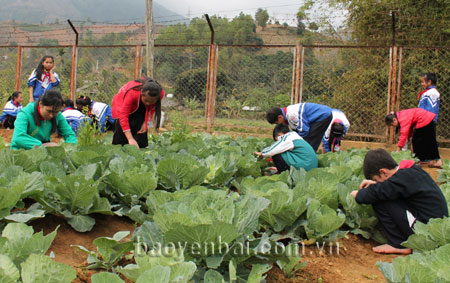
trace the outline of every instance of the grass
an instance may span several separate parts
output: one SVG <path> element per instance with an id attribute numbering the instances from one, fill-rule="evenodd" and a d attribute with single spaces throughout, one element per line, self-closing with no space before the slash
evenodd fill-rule
<path id="1" fill-rule="evenodd" d="M 212 128 L 213 132 L 240 136 L 253 135 L 257 134 L 259 136 L 264 135 L 271 136 L 273 128 L 274 127 L 262 119 L 236 118 L 215 118 Z M 171 122 L 177 124 L 180 122 L 188 126 L 193 130 L 197 131 L 199 130 L 206 131 L 206 124 L 203 111 L 195 110 L 197 111 L 180 111 L 170 110 L 167 115 L 168 119 L 167 122 Z"/>

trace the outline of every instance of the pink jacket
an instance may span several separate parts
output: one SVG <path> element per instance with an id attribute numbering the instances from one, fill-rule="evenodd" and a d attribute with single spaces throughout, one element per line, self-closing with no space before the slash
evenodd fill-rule
<path id="1" fill-rule="evenodd" d="M 140 83 L 133 80 L 124 85 L 119 91 L 113 98 L 112 105 L 112 115 L 114 119 L 119 119 L 120 124 L 122 128 L 123 132 L 130 131 L 129 120 L 129 115 L 135 112 L 139 107 L 139 103 L 141 103 L 141 89 L 131 90 L 130 89 L 136 86 L 140 85 Z M 145 124 L 146 126 L 149 118 L 149 111 L 150 113 L 150 117 L 153 117 L 155 110 L 155 104 L 150 106 L 146 106 L 147 110 L 145 114 Z M 164 95 L 164 90 L 162 89 L 160 96 L 162 101 Z"/>
<path id="2" fill-rule="evenodd" d="M 434 120 L 435 114 L 420 108 L 413 108 L 409 109 L 403 110 L 396 113 L 397 117 L 400 127 L 400 135 L 398 145 L 398 147 L 403 147 L 405 144 L 408 138 L 412 136 L 413 129 L 418 129 L 426 126 Z"/>

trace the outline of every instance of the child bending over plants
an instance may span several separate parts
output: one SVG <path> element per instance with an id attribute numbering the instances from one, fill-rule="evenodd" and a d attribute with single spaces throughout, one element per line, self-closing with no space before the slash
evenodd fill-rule
<path id="1" fill-rule="evenodd" d="M 364 160 L 363 168 L 366 179 L 360 184 L 360 190 L 351 191 L 351 194 L 359 204 L 372 204 L 374 210 L 387 239 L 387 244 L 381 245 L 373 248 L 373 252 L 391 254 L 410 254 L 412 250 L 401 245 L 410 235 L 414 233 L 413 228 L 415 222 L 419 221 L 426 224 L 431 218 L 439 218 L 448 217 L 448 212 L 447 203 L 443 194 L 439 187 L 429 175 L 419 166 L 415 165 L 413 160 L 404 160 L 398 165 L 388 152 L 380 148 L 381 149 L 372 150 L 367 153 Z"/>
<path id="2" fill-rule="evenodd" d="M 436 124 L 434 121 L 436 114 L 420 108 L 410 108 L 412 109 L 407 109 L 394 113 L 388 114 L 385 118 L 386 125 L 395 127 L 397 132 L 400 132 L 397 151 L 400 151 L 404 146 L 408 138 L 412 137 L 413 152 L 423 165 L 427 165 L 430 167 L 441 168 L 442 164 L 438 148 L 438 144 L 436 138 Z"/>
<path id="3" fill-rule="evenodd" d="M 272 157 L 278 173 L 288 170 L 292 166 L 298 169 L 303 168 L 307 171 L 318 167 L 318 160 L 314 150 L 306 141 L 295 132 L 290 130 L 288 125 L 284 124 L 277 124 L 274 129 L 273 136 L 275 143 L 259 152 L 254 152 L 255 155 L 263 157 Z"/>

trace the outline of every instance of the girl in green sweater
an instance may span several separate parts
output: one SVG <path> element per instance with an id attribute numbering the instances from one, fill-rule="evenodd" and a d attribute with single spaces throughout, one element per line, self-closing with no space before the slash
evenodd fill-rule
<path id="1" fill-rule="evenodd" d="M 63 104 L 63 99 L 61 93 L 56 90 L 52 89 L 47 91 L 41 96 L 40 96 L 38 101 L 30 103 L 18 113 L 14 126 L 15 126 L 11 143 L 11 149 L 30 149 L 34 146 L 56 146 L 59 144 L 50 142 L 51 140 L 51 135 L 57 130 L 63 137 L 66 143 L 76 144 L 77 140 L 76 136 L 69 124 L 60 112 Z"/>

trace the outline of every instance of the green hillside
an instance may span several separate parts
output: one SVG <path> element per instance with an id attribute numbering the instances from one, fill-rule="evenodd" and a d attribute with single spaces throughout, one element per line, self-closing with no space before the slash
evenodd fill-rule
<path id="1" fill-rule="evenodd" d="M 138 21 L 142 22 L 145 18 L 145 1 L 139 0 L 130 0 L 126 1 L 120 0 L 98 0 L 94 1 L 88 0 L 17 0 L 13 1 L 9 0 L 0 0 L 0 22 L 9 21 L 13 21 L 31 23 L 47 23 L 68 19 L 77 20 L 108 21 Z M 169 10 L 158 3 L 154 3 L 154 13 L 155 23 L 160 17 L 162 21 L 170 16 L 170 20 L 177 19 L 183 22 L 186 18 Z"/>

